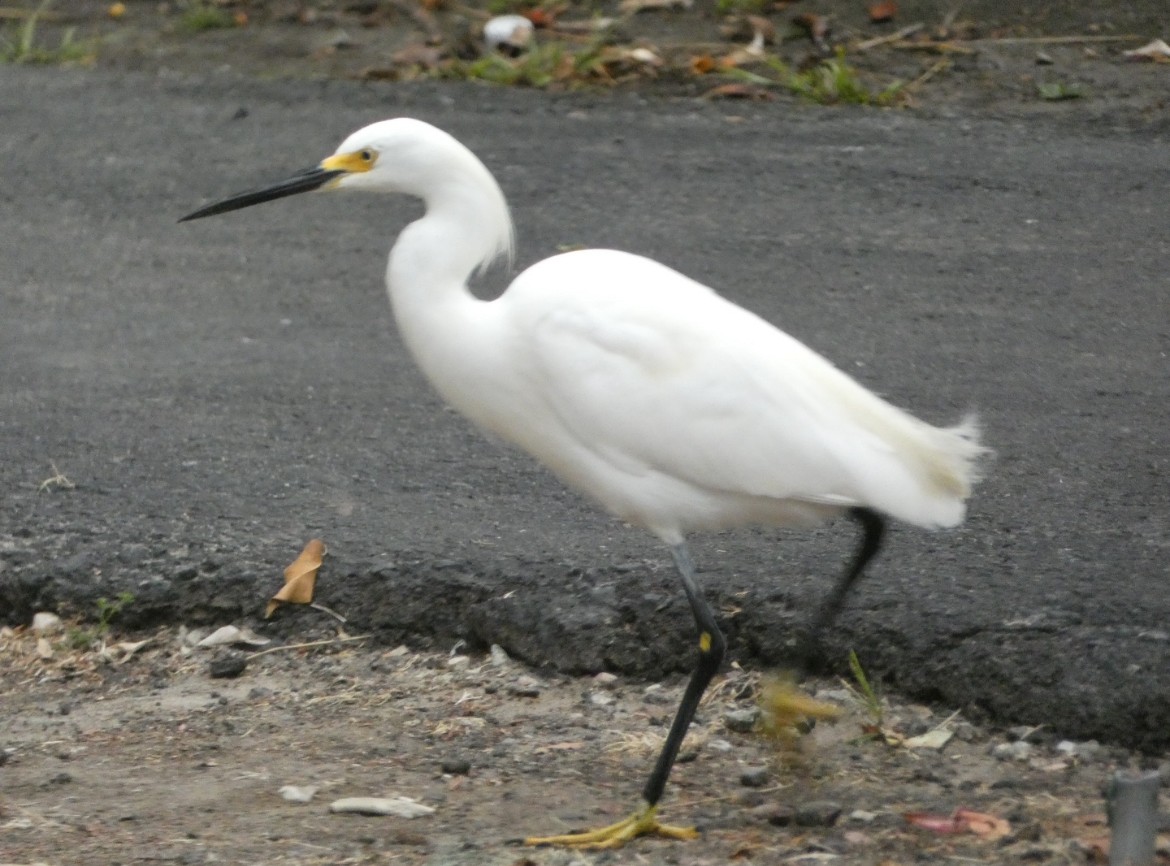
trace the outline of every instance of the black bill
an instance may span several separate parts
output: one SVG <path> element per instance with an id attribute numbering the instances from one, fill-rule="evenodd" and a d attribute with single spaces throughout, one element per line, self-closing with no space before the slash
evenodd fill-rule
<path id="1" fill-rule="evenodd" d="M 346 172 L 339 169 L 325 169 L 318 166 L 304 171 L 269 186 L 234 195 L 199 209 L 181 218 L 178 222 L 183 222 L 220 214 L 288 196 L 318 189 L 334 178 Z"/>

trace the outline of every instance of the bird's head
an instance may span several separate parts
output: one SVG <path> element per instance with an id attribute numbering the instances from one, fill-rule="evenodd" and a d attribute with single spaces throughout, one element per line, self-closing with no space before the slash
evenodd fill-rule
<path id="1" fill-rule="evenodd" d="M 445 167 L 449 167 L 452 139 L 445 133 L 423 122 L 407 118 L 397 118 L 374 123 L 355 132 L 345 139 L 335 152 L 317 165 L 272 184 L 228 197 L 199 209 L 181 218 L 182 222 L 220 214 L 295 194 L 317 190 L 348 189 L 403 193 L 420 195 L 432 187 Z"/>

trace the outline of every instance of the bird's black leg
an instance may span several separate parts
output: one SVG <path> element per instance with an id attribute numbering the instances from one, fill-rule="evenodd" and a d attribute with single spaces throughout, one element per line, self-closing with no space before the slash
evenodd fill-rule
<path id="1" fill-rule="evenodd" d="M 841 611 L 849 591 L 861 575 L 869 562 L 880 550 L 886 523 L 881 515 L 869 509 L 858 507 L 851 509 L 847 514 L 861 526 L 863 533 L 854 556 L 841 578 L 822 604 L 811 622 L 806 650 L 806 668 L 811 660 L 810 656 L 817 648 L 824 630 L 831 625 Z"/>
<path id="2" fill-rule="evenodd" d="M 682 742 L 692 721 L 702 696 L 721 663 L 725 653 L 726 642 L 715 621 L 714 615 L 697 586 L 694 567 L 685 544 L 681 543 L 670 548 L 699 629 L 699 657 L 698 664 L 690 679 L 665 742 L 643 790 L 644 804 L 630 816 L 616 823 L 590 831 L 543 837 L 530 837 L 525 840 L 529 845 L 554 845 L 579 848 L 617 848 L 636 836 L 652 834 L 680 840 L 694 839 L 699 835 L 693 828 L 663 824 L 656 819 L 657 808 Z"/>
<path id="3" fill-rule="evenodd" d="M 699 630 L 699 659 L 690 679 L 665 742 L 660 752 L 654 768 L 643 790 L 643 798 L 650 807 L 656 806 L 662 794 L 681 745 L 696 712 L 702 696 L 723 660 L 726 649 L 726 642 L 716 623 L 713 611 L 705 600 L 696 583 L 694 566 L 685 543 L 672 546 L 671 551 Z"/>

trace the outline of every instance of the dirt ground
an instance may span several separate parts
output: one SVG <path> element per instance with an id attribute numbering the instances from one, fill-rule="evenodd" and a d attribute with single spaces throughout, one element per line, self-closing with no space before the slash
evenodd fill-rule
<path id="1" fill-rule="evenodd" d="M 621 852 L 580 853 L 523 847 L 518 837 L 612 823 L 632 808 L 683 688 L 681 677 L 655 685 L 612 678 L 585 680 L 533 672 L 503 656 L 424 653 L 375 646 L 324 625 L 310 646 L 280 645 L 277 651 L 192 648 L 194 637 L 173 629 L 129 637 L 112 632 L 89 649 L 76 650 L 78 626 L 39 639 L 30 629 L 0 631 L 0 700 L 6 721 L 0 745 L 0 862 L 19 864 L 239 863 L 308 864 L 433 863 L 437 864 L 716 863 L 720 862 L 882 864 L 961 862 L 1067 864 L 1104 861 L 1108 837 L 1101 788 L 1115 770 L 1157 763 L 1092 743 L 1059 745 L 1041 729 L 994 734 L 946 710 L 884 700 L 880 736 L 860 691 L 839 680 L 805 684 L 845 712 L 839 722 L 819 725 L 792 750 L 737 724 L 735 714 L 757 705 L 758 677 L 733 666 L 709 693 L 668 788 L 663 819 L 698 824 L 704 835 L 693 843 L 643 839 Z M 342 797 L 406 797 L 435 811 L 416 818 L 331 813 L 329 805 Z M 946 826 L 960 808 L 989 816 L 939 830 L 916 826 L 906 814 L 925 813 Z M 248 661 L 236 678 L 212 678 L 209 665 L 226 657 Z M 317 789 L 310 803 L 289 802 L 280 794 L 285 785 Z M 950 734 L 942 748 L 905 738 Z M 1170 837 L 1163 837 L 1159 862 L 1170 862 Z"/>

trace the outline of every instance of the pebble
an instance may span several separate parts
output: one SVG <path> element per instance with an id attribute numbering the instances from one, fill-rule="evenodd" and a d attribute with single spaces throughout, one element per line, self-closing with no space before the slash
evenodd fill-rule
<path id="1" fill-rule="evenodd" d="M 665 705 L 674 703 L 670 696 L 664 693 L 659 685 L 655 684 L 647 687 L 643 696 L 643 701 L 648 704 Z"/>
<path id="2" fill-rule="evenodd" d="M 980 738 L 980 731 L 971 723 L 966 721 L 962 721 L 955 724 L 952 728 L 955 738 L 962 742 L 969 743 L 974 742 Z"/>
<path id="3" fill-rule="evenodd" d="M 842 813 L 842 807 L 838 802 L 824 800 L 826 801 L 809 801 L 797 808 L 794 815 L 794 821 L 798 826 L 811 827 L 829 827 L 834 826 Z"/>
<path id="4" fill-rule="evenodd" d="M 612 688 L 618 679 L 618 676 L 612 673 L 603 671 L 595 675 L 593 680 L 598 686 Z"/>
<path id="5" fill-rule="evenodd" d="M 257 635 L 250 629 L 242 629 L 233 625 L 226 625 L 199 640 L 195 645 L 201 648 L 207 648 L 237 644 L 241 644 L 249 646 L 263 646 L 271 642 L 271 640 Z"/>
<path id="6" fill-rule="evenodd" d="M 746 787 L 755 788 L 763 787 L 767 782 L 769 778 L 769 770 L 765 767 L 756 767 L 743 770 L 739 778 L 740 784 Z"/>
<path id="7" fill-rule="evenodd" d="M 493 666 L 499 667 L 503 667 L 510 663 L 511 659 L 507 652 L 497 644 L 492 644 L 489 649 L 490 659 Z"/>
<path id="8" fill-rule="evenodd" d="M 603 707 L 611 705 L 615 702 L 615 698 L 611 694 L 601 691 L 592 691 L 588 693 L 588 700 L 591 705 L 596 706 Z"/>
<path id="9" fill-rule="evenodd" d="M 751 733 L 760 715 L 759 707 L 753 707 L 748 709 L 738 710 L 730 710 L 724 713 L 723 720 L 724 724 L 728 730 L 740 733 Z"/>
<path id="10" fill-rule="evenodd" d="M 442 761 L 441 766 L 441 772 L 450 775 L 466 775 L 470 772 L 471 766 L 470 761 L 463 759 L 447 759 Z"/>
<path id="11" fill-rule="evenodd" d="M 373 797 L 354 797 L 339 799 L 330 804 L 330 811 L 336 813 L 352 813 L 377 816 L 388 815 L 405 818 L 414 818 L 432 814 L 435 810 L 406 797 L 383 798 Z"/>
<path id="12" fill-rule="evenodd" d="M 796 820 L 797 813 L 792 806 L 767 806 L 765 812 L 765 816 L 773 827 L 783 827 L 792 826 L 793 820 Z"/>
<path id="13" fill-rule="evenodd" d="M 508 687 L 509 693 L 516 697 L 523 697 L 534 698 L 540 696 L 540 685 L 538 681 L 529 676 L 521 676 Z"/>
<path id="14" fill-rule="evenodd" d="M 1011 743 L 1002 743 L 995 745 L 992 750 L 992 754 L 996 759 L 1004 761 L 1026 761 L 1031 755 L 1034 747 L 1029 743 L 1023 740 L 1018 740 Z"/>
<path id="15" fill-rule="evenodd" d="M 1076 742 L 1068 740 L 1062 740 L 1054 747 L 1056 752 L 1068 758 L 1075 758 L 1082 761 L 1090 761 L 1099 756 L 1102 747 L 1095 739 L 1082 742 Z"/>
<path id="16" fill-rule="evenodd" d="M 286 785 L 277 790 L 281 797 L 287 801 L 299 803 L 307 803 L 311 801 L 318 789 L 317 786 L 302 786 Z"/>
<path id="17" fill-rule="evenodd" d="M 209 665 L 209 674 L 211 678 L 235 678 L 240 676 L 247 667 L 247 659 L 241 654 L 233 654 L 211 661 Z"/>
<path id="18" fill-rule="evenodd" d="M 55 631 L 61 627 L 61 620 L 56 614 L 49 612 L 36 612 L 33 617 L 31 627 L 34 632 L 39 633 L 43 633 Z"/>

